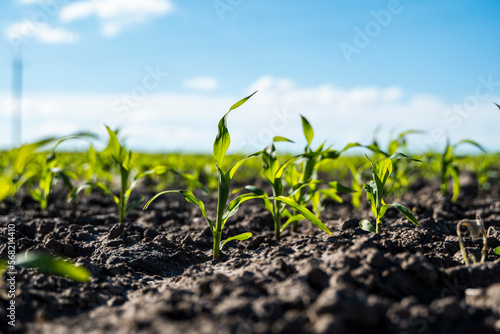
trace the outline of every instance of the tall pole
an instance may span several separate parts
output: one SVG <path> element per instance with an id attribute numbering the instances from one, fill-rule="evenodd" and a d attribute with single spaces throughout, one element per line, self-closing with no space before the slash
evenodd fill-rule
<path id="1" fill-rule="evenodd" d="M 22 141 L 22 82 L 23 62 L 21 54 L 17 56 L 14 56 L 12 64 L 12 127 L 11 131 L 12 139 L 12 146 L 15 147 L 20 146 Z"/>

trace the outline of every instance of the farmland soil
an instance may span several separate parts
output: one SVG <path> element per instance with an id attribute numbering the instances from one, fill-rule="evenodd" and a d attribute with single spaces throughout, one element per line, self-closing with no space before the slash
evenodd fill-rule
<path id="1" fill-rule="evenodd" d="M 65 203 L 65 197 L 55 198 L 47 211 L 41 211 L 28 196 L 20 194 L 15 202 L 0 203 L 0 257 L 7 257 L 7 224 L 15 223 L 17 252 L 42 251 L 73 260 L 89 269 L 93 276 L 90 283 L 84 284 L 22 268 L 16 274 L 16 327 L 7 325 L 7 300 L 5 296 L 5 276 L 0 299 L 0 332 L 37 333 L 364 333 L 500 333 L 500 265 L 492 250 L 500 245 L 500 186 L 496 183 L 487 193 L 479 194 L 465 184 L 460 199 L 455 203 L 438 194 L 439 184 L 421 181 L 397 201 L 413 210 L 421 225 L 415 227 L 394 209 L 388 210 L 380 235 L 364 232 L 358 226 L 360 219 L 373 217 L 364 197 L 360 209 L 353 209 L 348 200 L 342 204 L 327 201 L 321 218 L 334 235 L 329 236 L 306 221 L 301 222 L 297 234 L 286 230 L 280 243 L 274 240 L 272 217 L 258 201 L 246 202 L 225 226 L 224 235 L 229 236 L 249 231 L 255 235 L 248 241 L 227 243 L 219 261 L 212 261 L 212 237 L 208 225 L 196 206 L 186 202 L 179 195 L 165 195 L 154 202 L 148 210 L 133 209 L 123 224 L 117 222 L 116 208 L 111 200 L 96 192 L 80 201 L 79 206 Z M 456 232 L 457 223 L 463 219 L 474 219 L 479 212 L 487 227 L 493 226 L 494 230 L 488 240 L 488 253 L 485 264 L 464 265 Z M 483 240 L 472 240 L 464 229 L 467 251 L 479 258 Z M 209 216 L 215 216 L 216 197 L 199 196 L 206 201 Z"/>

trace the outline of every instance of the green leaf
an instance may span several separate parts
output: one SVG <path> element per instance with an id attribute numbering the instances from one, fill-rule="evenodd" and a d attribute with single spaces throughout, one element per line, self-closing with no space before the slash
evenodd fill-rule
<path id="1" fill-rule="evenodd" d="M 390 204 L 384 204 L 380 209 L 378 215 L 376 215 L 379 221 L 383 218 L 387 210 L 388 209 L 393 206 Z"/>
<path id="2" fill-rule="evenodd" d="M 293 162 L 302 157 L 303 157 L 303 154 L 301 154 L 290 158 L 283 163 L 277 171 L 275 175 L 275 178 L 281 178 L 283 173 L 289 164 Z"/>
<path id="3" fill-rule="evenodd" d="M 400 159 L 408 159 L 417 162 L 422 162 L 421 160 L 415 159 L 408 156 L 404 154 L 399 152 L 396 152 L 387 159 L 389 159 L 393 160 Z"/>
<path id="4" fill-rule="evenodd" d="M 234 175 L 237 170 L 247 159 L 261 155 L 264 151 L 263 149 L 262 151 L 256 152 L 248 155 L 239 161 L 233 164 L 226 173 L 226 177 L 228 177 L 229 181 L 231 181 Z"/>
<path id="5" fill-rule="evenodd" d="M 217 164 L 222 168 L 222 164 L 226 153 L 230 145 L 230 137 L 227 125 L 227 118 L 230 112 L 245 103 L 248 99 L 254 95 L 257 91 L 252 94 L 234 104 L 224 116 L 220 120 L 218 126 L 218 131 L 213 147 L 213 154 Z"/>
<path id="6" fill-rule="evenodd" d="M 306 218 L 301 214 L 297 214 L 299 215 L 294 215 L 289 217 L 287 221 L 281 226 L 280 231 L 281 232 L 283 232 L 289 224 L 294 222 L 297 221 L 303 220 Z"/>
<path id="7" fill-rule="evenodd" d="M 392 172 L 392 163 L 391 159 L 383 159 L 375 162 L 373 166 L 373 170 L 372 172 L 373 178 L 375 182 L 375 190 L 373 193 L 377 209 L 380 209 L 383 197 L 384 187 L 389 177 Z"/>
<path id="8" fill-rule="evenodd" d="M 356 142 L 354 143 L 349 143 L 340 151 L 343 152 L 351 148 L 356 147 L 364 147 L 364 146 Z"/>
<path id="9" fill-rule="evenodd" d="M 257 195 L 253 193 L 248 193 L 240 195 L 234 199 L 228 204 L 224 213 L 223 218 L 224 221 L 236 213 L 239 208 L 240 204 L 252 199 L 264 198 L 268 198 L 266 194 L 262 195 Z"/>
<path id="10" fill-rule="evenodd" d="M 496 249 L 495 247 L 494 254 L 500 256 L 500 247 L 497 247 Z"/>
<path id="11" fill-rule="evenodd" d="M 376 230 L 374 226 L 370 221 L 364 219 L 360 221 L 359 225 L 361 229 L 365 231 L 370 232 L 376 233 Z"/>
<path id="12" fill-rule="evenodd" d="M 100 182 L 96 182 L 94 183 L 90 183 L 90 185 L 99 189 L 100 189 L 106 194 L 112 197 L 117 205 L 119 204 L 119 198 L 111 192 L 107 186 L 104 183 Z"/>
<path id="13" fill-rule="evenodd" d="M 294 143 L 293 141 L 287 138 L 279 136 L 275 136 L 273 139 L 273 142 L 289 142 Z"/>
<path id="14" fill-rule="evenodd" d="M 91 276 L 90 272 L 82 266 L 76 266 L 72 263 L 56 258 L 48 254 L 33 253 L 29 253 L 24 256 L 19 254 L 16 258 L 16 265 L 20 265 L 26 267 L 35 268 L 44 273 L 67 277 L 72 280 L 79 282 L 87 282 L 90 280 Z"/>
<path id="15" fill-rule="evenodd" d="M 311 212 L 305 207 L 300 205 L 295 201 L 292 199 L 288 197 L 280 196 L 276 196 L 278 197 L 270 197 L 271 200 L 276 200 L 283 203 L 288 205 L 304 216 L 307 219 L 319 228 L 324 231 L 330 235 L 332 235 L 332 234 L 326 226 Z"/>
<path id="16" fill-rule="evenodd" d="M 107 149 L 110 151 L 111 155 L 118 163 L 123 164 L 125 160 L 125 155 L 124 150 L 117 137 L 117 131 L 115 131 L 111 130 L 106 124 L 106 128 L 108 133 L 110 137 Z"/>
<path id="17" fill-rule="evenodd" d="M 336 189 L 321 189 L 319 192 L 324 195 L 336 202 L 341 203 L 343 203 L 343 201 L 341 197 L 338 194 Z"/>
<path id="18" fill-rule="evenodd" d="M 259 91 L 255 91 L 250 95 L 242 99 L 234 104 L 229 110 L 230 111 L 235 109 L 239 107 L 243 104 L 255 94 Z"/>
<path id="19" fill-rule="evenodd" d="M 366 191 L 367 197 L 367 199 L 371 206 L 372 212 L 376 218 L 378 215 L 378 211 L 376 201 L 376 186 L 373 180 L 368 183 L 364 183 L 364 187 Z"/>
<path id="20" fill-rule="evenodd" d="M 329 159 L 334 160 L 340 157 L 341 153 L 341 151 L 338 151 L 329 149 L 321 152 L 321 159 L 324 160 Z"/>
<path id="21" fill-rule="evenodd" d="M 252 192 L 257 195 L 266 195 L 266 192 L 262 189 L 258 187 L 250 185 L 248 185 L 244 187 L 244 188 L 251 191 Z"/>
<path id="22" fill-rule="evenodd" d="M 400 211 L 405 217 L 413 223 L 418 226 L 420 226 L 417 220 L 409 209 L 402 205 L 398 203 L 394 203 L 394 204 L 390 205 Z"/>
<path id="23" fill-rule="evenodd" d="M 246 233 L 244 233 L 234 236 L 222 241 L 220 245 L 220 249 L 222 249 L 224 245 L 231 241 L 236 240 L 237 240 L 241 241 L 246 240 L 252 237 L 252 233 L 248 232 Z"/>
<path id="24" fill-rule="evenodd" d="M 262 165 L 264 177 L 274 186 L 275 180 L 275 176 L 279 167 L 279 162 L 276 156 L 276 152 L 274 144 L 270 144 L 265 150 L 262 155 L 263 167 Z"/>
<path id="25" fill-rule="evenodd" d="M 267 195 L 264 190 L 254 186 L 248 185 L 244 188 L 249 190 L 253 193 L 260 196 L 262 195 L 266 196 L 262 198 L 263 203 L 266 209 L 271 212 L 275 211 L 272 209 L 274 208 L 272 203 L 271 202 L 267 197 Z"/>
<path id="26" fill-rule="evenodd" d="M 200 209 L 202 214 L 206 219 L 210 226 L 212 233 L 216 232 L 215 231 L 212 221 L 207 216 L 204 203 L 195 196 L 192 192 L 185 190 L 169 190 L 167 191 L 159 192 L 147 202 L 143 209 L 144 210 L 146 210 L 153 201 L 160 196 L 164 194 L 171 193 L 177 193 L 182 195 L 187 202 L 193 203 L 199 206 Z"/>
<path id="27" fill-rule="evenodd" d="M 465 139 L 458 142 L 454 145 L 455 148 L 460 145 L 463 144 L 469 144 L 473 146 L 474 146 L 480 150 L 484 153 L 486 153 L 486 151 L 481 145 L 474 141 L 467 139 Z"/>
<path id="28" fill-rule="evenodd" d="M 451 165 L 449 167 L 449 172 L 452 178 L 453 190 L 453 195 L 451 201 L 453 203 L 457 201 L 460 192 L 460 188 L 459 171 L 457 166 Z"/>
<path id="29" fill-rule="evenodd" d="M 494 104 L 500 109 L 500 105 L 495 103 Z M 498 248 L 497 247 L 497 249 L 498 249 Z"/>
<path id="30" fill-rule="evenodd" d="M 301 116 L 303 131 L 304 134 L 308 144 L 307 146 L 310 146 L 314 136 L 314 132 L 312 127 L 308 120 L 303 116 L 301 114 Z"/>
<path id="31" fill-rule="evenodd" d="M 337 181 L 333 181 L 328 183 L 328 185 L 332 188 L 338 191 L 345 193 L 354 193 L 357 191 L 353 189 L 348 187 L 341 184 Z"/>
<path id="32" fill-rule="evenodd" d="M 165 173 L 171 169 L 163 165 L 159 165 L 151 169 L 137 174 L 134 178 L 134 180 L 137 180 L 142 178 L 148 175 L 160 175 Z"/>
<path id="33" fill-rule="evenodd" d="M 370 144 L 372 145 L 363 146 L 371 151 L 377 154 L 381 154 L 385 156 L 385 157 L 389 157 L 389 154 L 381 150 L 378 145 L 374 144 Z"/>
<path id="34" fill-rule="evenodd" d="M 213 147 L 213 153 L 216 163 L 221 167 L 226 153 L 230 145 L 230 137 L 227 126 L 227 117 L 229 113 L 228 111 L 222 118 L 219 122 L 218 127 L 218 131 Z"/>

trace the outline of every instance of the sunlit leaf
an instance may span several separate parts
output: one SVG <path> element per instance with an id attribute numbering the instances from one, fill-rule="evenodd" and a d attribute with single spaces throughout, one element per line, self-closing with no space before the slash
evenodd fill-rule
<path id="1" fill-rule="evenodd" d="M 214 157 L 218 165 L 222 168 L 225 155 L 230 145 L 230 137 L 227 125 L 227 118 L 230 112 L 235 109 L 239 107 L 243 104 L 254 95 L 257 91 L 254 92 L 254 93 L 242 99 L 234 104 L 224 116 L 220 119 L 218 126 L 218 132 L 214 143 L 213 150 Z"/>
<path id="2" fill-rule="evenodd" d="M 223 216 L 223 220 L 227 220 L 230 217 L 236 213 L 239 208 L 240 204 L 252 199 L 266 198 L 268 196 L 265 194 L 261 195 L 257 195 L 253 193 L 247 193 L 239 196 L 232 200 L 227 206 L 225 212 Z"/>
<path id="3" fill-rule="evenodd" d="M 279 201 L 284 203 L 288 205 L 297 211 L 310 221 L 315 225 L 330 235 L 332 235 L 332 234 L 326 226 L 311 212 L 306 208 L 305 207 L 300 205 L 292 199 L 288 197 L 280 196 L 276 196 L 278 197 L 271 197 L 270 199 Z"/>
<path id="4" fill-rule="evenodd" d="M 16 265 L 33 268 L 45 273 L 59 276 L 63 276 L 78 282 L 87 282 L 90 280 L 91 276 L 90 272 L 82 266 L 76 266 L 70 262 L 55 258 L 51 255 L 47 254 L 33 253 L 29 253 L 25 256 L 21 255 L 16 256 Z"/>
<path id="5" fill-rule="evenodd" d="M 246 240 L 252 237 L 252 233 L 248 232 L 246 233 L 244 233 L 234 236 L 222 241 L 220 245 L 220 249 L 222 249 L 224 245 L 231 241 L 236 240 L 241 241 Z"/>
<path id="6" fill-rule="evenodd" d="M 310 146 L 314 137 L 314 132 L 312 127 L 308 120 L 303 116 L 301 115 L 302 124 L 303 130 L 303 132 L 308 144 L 308 146 Z"/>
<path id="7" fill-rule="evenodd" d="M 417 220 L 410 210 L 404 206 L 398 203 L 394 203 L 390 205 L 400 211 L 404 216 L 414 224 L 418 226 L 420 226 Z"/>

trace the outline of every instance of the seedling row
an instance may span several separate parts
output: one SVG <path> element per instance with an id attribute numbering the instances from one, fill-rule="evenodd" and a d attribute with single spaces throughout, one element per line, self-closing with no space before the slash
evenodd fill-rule
<path id="1" fill-rule="evenodd" d="M 228 123 L 231 114 L 249 100 L 255 93 L 233 104 L 218 122 L 212 156 L 176 154 L 154 155 L 134 153 L 123 144 L 118 130 L 106 127 L 108 135 L 107 146 L 101 152 L 94 148 L 96 137 L 90 133 L 80 133 L 61 138 L 50 138 L 0 153 L 0 201 L 17 201 L 19 193 L 29 194 L 43 211 L 53 203 L 54 192 L 63 192 L 66 199 L 77 207 L 82 198 L 96 191 L 109 196 L 116 205 L 118 221 L 124 224 L 131 209 L 137 206 L 149 211 L 151 202 L 164 200 L 164 194 L 176 194 L 199 208 L 209 227 L 213 238 L 213 258 L 218 259 L 223 248 L 228 242 L 245 240 L 252 237 L 252 233 L 246 232 L 235 235 L 225 235 L 224 229 L 238 209 L 248 201 L 257 201 L 272 214 L 275 240 L 279 241 L 284 230 L 297 231 L 299 224 L 311 224 L 328 234 L 332 234 L 321 218 L 326 201 L 342 202 L 349 201 L 355 209 L 366 200 L 374 214 L 359 221 L 359 227 L 365 231 L 381 234 L 387 210 L 396 208 L 412 225 L 419 226 L 418 218 L 413 209 L 397 202 L 387 203 L 388 199 L 399 198 L 416 182 L 423 179 L 439 182 L 441 194 L 456 203 L 460 195 L 460 174 L 466 172 L 474 174 L 480 191 L 488 191 L 491 184 L 499 179 L 500 162 L 498 154 L 487 153 L 480 144 L 468 139 L 454 143 L 448 142 L 441 152 L 430 152 L 417 156 L 408 153 L 408 141 L 424 133 L 417 130 L 402 131 L 385 145 L 375 139 L 370 143 L 351 143 L 339 148 L 328 147 L 325 142 L 313 146 L 314 133 L 313 125 L 301 115 L 303 134 L 307 143 L 302 153 L 293 156 L 285 154 L 297 138 L 274 137 L 267 147 L 247 155 L 227 155 L 231 140 Z M 56 273 L 84 281 L 87 277 L 70 265 L 66 266 L 47 256 L 33 254 L 30 258 L 17 261 L 17 265 L 31 266 L 54 272 L 53 267 L 63 268 Z M 488 234 L 480 216 L 476 220 L 463 222 L 473 237 L 487 238 Z M 59 146 L 65 141 L 87 141 L 91 143 L 87 152 L 61 152 Z M 217 198 L 216 215 L 209 213 L 203 200 L 207 195 Z M 478 151 L 476 155 L 462 156 L 457 153 L 457 147 L 467 145 Z M 477 261 L 466 254 L 461 238 L 460 244 L 466 264 Z M 157 193 L 147 199 L 135 193 L 139 184 L 142 193 Z M 351 155 L 355 147 L 357 152 L 364 149 L 364 155 Z M 183 189 L 173 188 L 183 184 Z M 0 268 L 5 270 L 7 261 Z"/>

